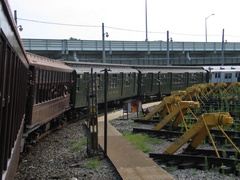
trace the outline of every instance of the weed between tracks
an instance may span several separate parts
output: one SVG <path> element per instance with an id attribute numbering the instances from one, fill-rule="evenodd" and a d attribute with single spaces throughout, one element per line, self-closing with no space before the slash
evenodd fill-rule
<path id="1" fill-rule="evenodd" d="M 97 157 L 93 157 L 95 158 L 90 159 L 85 166 L 85 168 L 90 169 L 94 169 L 102 165 L 102 162 L 98 160 L 100 159 Z"/>
<path id="2" fill-rule="evenodd" d="M 87 142 L 87 138 L 83 138 L 80 140 L 70 140 L 70 142 L 74 145 L 69 149 L 72 151 L 77 151 L 82 149 L 86 146 Z"/>
<path id="3" fill-rule="evenodd" d="M 133 134 L 128 132 L 124 132 L 126 133 L 123 133 L 124 137 L 133 143 L 137 148 L 141 150 L 145 153 L 147 153 L 153 151 L 153 149 L 147 145 L 150 144 L 161 145 L 162 143 L 159 139 L 155 139 L 146 134 Z"/>

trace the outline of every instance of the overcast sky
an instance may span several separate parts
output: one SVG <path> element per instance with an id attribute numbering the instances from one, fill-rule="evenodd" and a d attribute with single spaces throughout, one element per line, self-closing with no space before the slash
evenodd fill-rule
<path id="1" fill-rule="evenodd" d="M 59 39 L 68 39 L 71 37 L 84 40 L 102 40 L 102 23 L 105 23 L 105 32 L 108 32 L 109 36 L 106 40 L 144 41 L 146 37 L 145 4 L 145 0 L 9 0 L 12 11 L 17 10 L 18 21 L 18 25 L 22 25 L 23 30 L 20 34 L 22 38 Z M 239 21 L 240 13 L 240 0 L 151 0 L 147 0 L 148 18 L 148 41 L 157 41 L 161 40 L 166 41 L 168 31 L 173 41 L 196 41 L 205 42 L 205 20 L 208 16 L 207 23 L 207 38 L 208 42 L 222 42 L 222 30 L 224 29 L 224 39 L 230 42 L 240 42 L 240 25 Z"/>

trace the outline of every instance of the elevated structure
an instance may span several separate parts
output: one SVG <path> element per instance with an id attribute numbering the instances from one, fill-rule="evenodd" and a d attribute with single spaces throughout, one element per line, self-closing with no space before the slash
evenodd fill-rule
<path id="1" fill-rule="evenodd" d="M 170 42 L 168 43 L 164 41 L 105 41 L 105 55 L 107 63 L 143 65 L 167 65 L 167 54 L 168 54 L 170 65 L 201 65 L 205 64 L 210 65 L 221 65 L 222 61 L 224 57 L 224 64 L 240 64 L 240 43 L 224 43 L 224 49 L 221 42 Z M 27 51 L 54 59 L 67 60 L 91 62 L 102 62 L 103 44 L 101 40 L 67 40 L 45 39 L 23 39 L 24 46 Z"/>

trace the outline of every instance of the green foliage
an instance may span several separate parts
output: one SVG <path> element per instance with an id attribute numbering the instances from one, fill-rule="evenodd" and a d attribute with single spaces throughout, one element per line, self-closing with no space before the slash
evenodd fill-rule
<path id="1" fill-rule="evenodd" d="M 237 163 L 236 168 L 236 169 L 240 169 L 240 163 Z"/>
<path id="2" fill-rule="evenodd" d="M 87 138 L 82 138 L 81 143 L 81 145 L 87 145 Z"/>
<path id="3" fill-rule="evenodd" d="M 84 146 L 87 145 L 87 138 L 83 138 L 80 140 L 70 140 L 71 143 L 74 144 L 71 148 L 70 146 L 70 150 L 73 151 L 77 151 L 83 149 Z"/>
<path id="4" fill-rule="evenodd" d="M 133 143 L 136 147 L 144 152 L 151 152 L 152 150 L 152 148 L 148 147 L 148 143 L 151 144 L 162 144 L 162 142 L 160 140 L 152 138 L 149 135 L 145 134 L 133 134 L 126 132 L 125 134 L 124 132 L 124 137 Z"/>
<path id="5" fill-rule="evenodd" d="M 82 146 L 78 145 L 75 145 L 71 147 L 70 150 L 73 151 L 77 151 L 82 149 Z"/>
<path id="6" fill-rule="evenodd" d="M 169 173 L 176 171 L 177 170 L 173 167 L 166 167 L 165 170 Z"/>
<path id="7" fill-rule="evenodd" d="M 102 162 L 97 159 L 98 158 L 93 158 L 89 160 L 85 166 L 85 168 L 89 169 L 93 169 L 97 168 L 102 165 Z"/>

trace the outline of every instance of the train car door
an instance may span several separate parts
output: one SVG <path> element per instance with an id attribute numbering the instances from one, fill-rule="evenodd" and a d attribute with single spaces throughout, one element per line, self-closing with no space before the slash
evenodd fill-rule
<path id="1" fill-rule="evenodd" d="M 240 82 L 240 72 L 236 72 L 237 82 Z"/>

